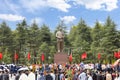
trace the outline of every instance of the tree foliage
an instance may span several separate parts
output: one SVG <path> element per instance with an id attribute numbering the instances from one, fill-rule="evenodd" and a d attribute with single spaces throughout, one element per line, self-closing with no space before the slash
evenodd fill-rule
<path id="1" fill-rule="evenodd" d="M 110 60 L 114 59 L 113 54 L 114 51 L 118 51 L 120 48 L 120 31 L 116 29 L 116 25 L 117 26 L 113 20 L 108 16 L 104 24 L 103 24 L 98 21 L 95 22 L 95 25 L 90 27 L 91 26 L 87 25 L 85 21 L 81 18 L 77 25 L 71 26 L 71 28 L 69 32 L 67 32 L 67 27 L 62 20 L 57 26 L 55 30 L 56 31 L 51 31 L 47 25 L 45 24 L 44 24 L 41 26 L 38 25 L 35 21 L 30 25 L 28 25 L 26 20 L 24 20 L 21 22 L 17 24 L 17 28 L 15 30 L 11 30 L 7 23 L 3 21 L 0 25 L 0 52 L 2 52 L 4 56 L 2 61 L 7 62 L 5 63 L 15 62 L 14 58 L 13 57 L 15 52 L 18 53 L 19 58 L 17 62 L 18 63 L 27 63 L 24 61 L 27 57 L 27 53 L 30 52 L 32 57 L 31 63 L 33 63 L 35 59 L 37 60 L 41 60 L 39 59 L 42 53 L 46 54 L 45 55 L 45 60 L 46 64 L 48 62 L 46 61 L 53 62 L 54 54 L 55 54 L 57 50 L 56 45 L 57 43 L 55 35 L 57 30 L 60 28 L 62 28 L 65 34 L 64 45 L 64 49 L 66 53 L 73 53 L 73 60 L 74 62 L 78 62 L 82 61 L 81 57 L 82 53 L 86 52 L 88 55 L 86 61 L 90 62 L 90 61 L 94 62 L 97 58 L 97 53 L 101 53 L 102 54 L 101 61 L 105 63 L 107 61 L 109 61 L 108 58 L 112 59 Z"/>

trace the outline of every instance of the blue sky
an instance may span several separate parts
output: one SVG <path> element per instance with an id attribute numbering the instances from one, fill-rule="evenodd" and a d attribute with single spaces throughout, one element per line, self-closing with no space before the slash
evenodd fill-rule
<path id="1" fill-rule="evenodd" d="M 78 24 L 78 23 L 80 19 L 81 18 L 86 21 L 86 23 L 90 26 L 94 26 L 94 25 L 96 21 L 97 20 L 102 23 L 104 23 L 107 17 L 110 16 L 113 21 L 117 24 L 117 29 L 119 29 L 120 31 L 120 0 L 0 0 L 0 24 L 2 21 L 6 21 L 8 25 L 9 25 L 12 30 L 16 29 L 16 24 L 24 19 L 26 19 L 26 20 L 29 25 L 35 20 L 37 24 L 41 25 L 44 23 L 49 26 L 50 29 L 53 30 L 54 30 L 60 21 L 63 20 L 68 27 L 69 30 L 70 28 L 71 27 L 69 26 Z"/>

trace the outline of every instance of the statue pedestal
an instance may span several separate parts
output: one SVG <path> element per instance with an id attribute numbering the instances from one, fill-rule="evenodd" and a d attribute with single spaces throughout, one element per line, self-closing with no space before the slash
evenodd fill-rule
<path id="1" fill-rule="evenodd" d="M 68 54 L 67 54 L 63 52 L 56 52 L 58 53 L 54 54 L 54 63 L 59 64 L 63 64 L 68 63 Z"/>

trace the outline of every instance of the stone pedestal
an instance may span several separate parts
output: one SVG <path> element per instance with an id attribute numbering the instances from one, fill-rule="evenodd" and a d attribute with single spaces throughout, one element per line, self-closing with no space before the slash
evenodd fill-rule
<path id="1" fill-rule="evenodd" d="M 54 63 L 59 64 L 63 64 L 68 63 L 68 54 L 61 52 L 59 53 L 54 54 Z"/>

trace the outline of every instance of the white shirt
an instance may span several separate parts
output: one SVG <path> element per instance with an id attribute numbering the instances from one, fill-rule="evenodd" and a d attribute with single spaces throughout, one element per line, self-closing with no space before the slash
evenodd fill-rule
<path id="1" fill-rule="evenodd" d="M 15 80 L 15 76 L 13 74 L 11 78 L 11 75 L 9 75 L 9 79 L 11 80 Z"/>
<path id="2" fill-rule="evenodd" d="M 106 76 L 106 80 L 112 80 L 112 75 L 109 73 L 107 73 Z"/>
<path id="3" fill-rule="evenodd" d="M 78 76 L 78 80 L 86 80 L 87 78 L 86 74 L 87 73 L 83 72 Z"/>
<path id="4" fill-rule="evenodd" d="M 92 77 L 93 76 L 88 75 L 88 80 L 93 80 Z"/>
<path id="5" fill-rule="evenodd" d="M 113 80 L 120 80 L 120 77 L 117 77 Z"/>
<path id="6" fill-rule="evenodd" d="M 28 76 L 24 73 L 23 72 L 20 76 L 19 80 L 28 80 Z"/>
<path id="7" fill-rule="evenodd" d="M 53 80 L 55 80 L 55 74 L 54 73 L 50 73 L 51 77 L 52 75 Z"/>
<path id="8" fill-rule="evenodd" d="M 30 72 L 28 76 L 28 80 L 35 80 L 35 74 L 32 72 Z"/>

